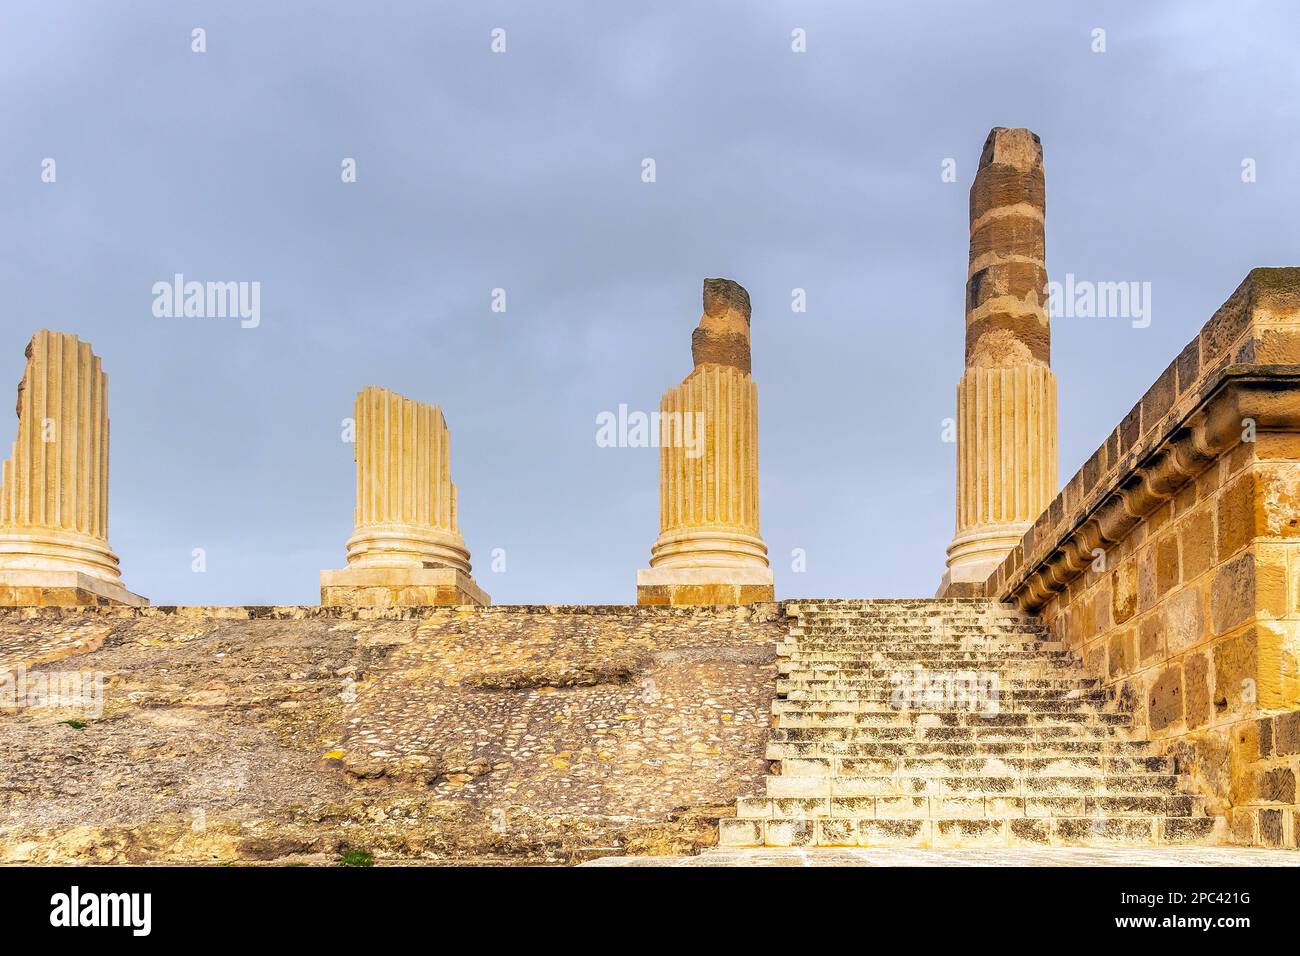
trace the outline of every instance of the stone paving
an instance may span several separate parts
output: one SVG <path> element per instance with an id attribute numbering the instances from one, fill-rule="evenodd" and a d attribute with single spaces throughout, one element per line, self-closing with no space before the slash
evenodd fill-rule
<path id="1" fill-rule="evenodd" d="M 580 865 L 586 866 L 757 867 L 1169 867 L 1300 867 L 1300 854 L 1293 851 L 1221 847 L 1129 849 L 1125 848 L 1016 848 L 938 850 L 906 848 L 795 848 L 715 849 L 691 857 L 603 857 Z"/>

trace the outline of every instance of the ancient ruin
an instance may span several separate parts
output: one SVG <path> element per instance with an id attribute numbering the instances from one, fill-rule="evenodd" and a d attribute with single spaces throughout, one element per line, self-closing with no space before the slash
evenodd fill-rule
<path id="1" fill-rule="evenodd" d="M 354 534 L 347 541 L 347 568 L 320 572 L 321 605 L 366 606 L 491 604 L 489 596 L 479 588 L 471 576 L 470 555 L 458 530 L 456 488 L 450 478 L 450 434 L 440 408 L 411 400 L 372 385 L 358 393 L 354 408 L 354 454 L 357 478 Z"/>
<path id="2" fill-rule="evenodd" d="M 665 393 L 660 404 L 660 533 L 651 552 L 650 569 L 637 572 L 637 600 L 639 604 L 690 605 L 732 605 L 774 600 L 773 576 L 759 527 L 757 388 L 751 376 L 749 294 L 736 281 L 706 278 L 703 291 L 704 313 L 692 336 L 693 371 L 679 385 Z M 691 445 L 686 436 L 703 434 L 702 448 Z"/>
<path id="3" fill-rule="evenodd" d="M 1042 147 L 1038 136 L 1026 129 L 997 128 L 989 132 L 970 193 L 970 247 L 966 301 L 965 370 L 957 390 L 957 486 L 956 528 L 939 596 L 973 595 L 1057 493 L 1057 398 L 1055 378 L 1050 368 L 1050 343 L 1044 239 L 1045 200 Z"/>
<path id="4" fill-rule="evenodd" d="M 660 534 L 631 606 L 492 606 L 474 583 L 459 528 L 442 412 L 375 387 L 360 392 L 356 407 L 357 512 L 345 570 L 321 572 L 321 607 L 131 608 L 106 542 L 107 422 L 99 360 L 72 336 L 36 335 L 20 393 L 19 440 L 3 474 L 0 582 L 9 608 L 0 613 L 0 776 L 0 862 L 332 862 L 359 848 L 394 861 L 746 863 L 794 846 L 813 856 L 941 848 L 1072 861 L 1225 862 L 1296 864 L 1300 816 L 1300 268 L 1253 269 L 1062 489 L 1056 481 L 1056 400 L 1044 293 L 1042 147 L 1030 131 L 998 128 L 989 135 L 971 193 L 965 372 L 958 390 L 957 526 L 938 599 L 775 599 L 759 517 L 756 387 L 750 374 L 750 297 L 734 281 L 706 279 L 703 317 L 693 336 L 694 371 L 662 397 Z M 65 673 L 100 675 L 106 692 L 68 721 L 68 704 L 44 693 Z"/>
<path id="5" fill-rule="evenodd" d="M 30 340 L 17 402 L 18 432 L 0 478 L 0 606 L 44 605 L 147 604 L 146 600 L 122 586 L 118 558 L 108 544 L 109 428 L 107 409 L 107 378 L 90 346 L 71 334 L 40 330 Z"/>

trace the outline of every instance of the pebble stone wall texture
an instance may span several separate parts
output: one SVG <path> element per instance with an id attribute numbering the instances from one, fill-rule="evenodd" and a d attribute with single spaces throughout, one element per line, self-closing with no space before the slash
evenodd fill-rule
<path id="1" fill-rule="evenodd" d="M 333 861 L 343 849 L 368 849 L 382 859 L 467 862 L 570 861 L 618 852 L 685 854 L 717 842 L 717 821 L 768 772 L 763 750 L 776 684 L 775 647 L 786 627 L 775 604 L 740 608 L 530 607 L 453 608 L 35 608 L 0 611 L 0 837 L 0 862 Z M 103 712 L 95 716 L 44 707 L 12 706 L 13 676 L 29 682 L 73 670 L 103 677 Z"/>

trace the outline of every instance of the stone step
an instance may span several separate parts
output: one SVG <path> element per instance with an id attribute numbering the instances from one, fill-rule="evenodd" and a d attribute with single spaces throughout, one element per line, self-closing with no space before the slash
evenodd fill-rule
<path id="1" fill-rule="evenodd" d="M 744 819 L 793 818 L 804 819 L 835 818 L 848 819 L 1022 818 L 1152 816 L 1206 816 L 1204 800 L 1193 794 L 1043 795 L 974 795 L 956 794 L 934 795 L 888 794 L 821 798 L 803 797 L 771 797 L 741 798 L 737 803 L 737 817 Z"/>
<path id="2" fill-rule="evenodd" d="M 806 741 L 824 743 L 899 743 L 933 741 L 966 742 L 974 744 L 1009 742 L 1020 742 L 1025 746 L 1044 746 L 1055 742 L 1124 739 L 1126 728 L 1104 724 L 1079 726 L 1071 722 L 1058 725 L 1040 726 L 949 726 L 929 727 L 925 726 L 779 727 L 769 730 L 769 741 L 774 742 L 789 742 Z"/>
<path id="3" fill-rule="evenodd" d="M 1119 713 L 1113 700 L 1103 695 L 1095 698 L 1069 697 L 1062 695 L 1034 697 L 998 693 L 987 697 L 972 696 L 961 701 L 944 704 L 937 702 L 932 695 L 920 696 L 914 701 L 905 697 L 895 700 L 883 697 L 822 700 L 811 700 L 796 698 L 779 698 L 773 701 L 772 713 L 778 715 L 789 714 L 801 716 L 867 714 L 928 714 L 941 718 L 937 723 L 944 724 L 952 722 L 942 719 L 947 715 L 990 715 L 1021 714 L 1027 716 L 1055 713 L 1076 714 L 1082 717 L 1092 714 Z"/>
<path id="4" fill-rule="evenodd" d="M 907 710 L 886 709 L 881 711 L 827 712 L 794 710 L 777 712 L 778 720 L 777 729 L 884 729 L 903 728 L 912 730 L 935 729 L 973 729 L 979 732 L 993 730 L 1055 728 L 1077 726 L 1084 728 L 1111 727 L 1131 727 L 1132 715 L 1125 713 L 1062 711 L 1018 712 L 945 711 Z"/>
<path id="5" fill-rule="evenodd" d="M 1039 741 L 1021 738 L 1013 741 L 961 741 L 939 740 L 913 741 L 830 741 L 820 740 L 770 741 L 765 747 L 765 758 L 769 760 L 837 758 L 918 758 L 940 756 L 983 758 L 1012 756 L 1053 758 L 1089 754 L 1138 758 L 1152 756 L 1150 743 L 1119 738 L 1104 739 Z"/>
<path id="6" fill-rule="evenodd" d="M 808 679 L 826 680 L 835 679 L 848 681 L 879 680 L 892 682 L 915 676 L 913 669 L 887 665 L 880 663 L 861 665 L 830 665 L 794 663 L 780 659 L 776 662 L 779 676 L 789 680 Z M 1056 662 L 1050 661 L 1026 662 L 1010 666 L 1000 665 L 972 666 L 968 663 L 959 662 L 944 666 L 930 666 L 925 669 L 935 679 L 941 671 L 966 675 L 961 679 L 969 679 L 969 675 L 997 674 L 999 680 L 1022 680 L 1051 679 L 1073 671 L 1078 666 L 1075 662 L 1064 660 Z"/>
<path id="7" fill-rule="evenodd" d="M 1173 774 L 1152 774 L 1051 776 L 1031 775 L 983 777 L 969 775 L 825 777 L 779 775 L 765 777 L 765 795 L 769 798 L 799 798 L 822 801 L 843 798 L 869 798 L 893 796 L 926 797 L 949 796 L 967 798 L 1047 796 L 1059 797 L 1120 796 L 1129 797 L 1160 796 L 1178 793 L 1180 777 Z"/>
<path id="8" fill-rule="evenodd" d="M 785 666 L 805 664 L 811 666 L 815 665 L 824 670 L 839 667 L 850 673 L 870 668 L 887 669 L 892 672 L 926 670 L 964 670 L 981 669 L 978 664 L 999 665 L 1006 667 L 1020 666 L 1031 668 L 1036 665 L 1064 665 L 1073 669 L 1079 667 L 1079 661 L 1073 654 L 1066 652 L 1044 652 L 1005 650 L 984 652 L 976 651 L 897 652 L 885 650 L 867 653 L 829 652 L 795 652 L 787 655 L 778 653 L 779 662 Z"/>
<path id="9" fill-rule="evenodd" d="M 1084 671 L 1079 657 L 1031 615 L 987 599 L 852 601 L 812 599 L 784 605 L 791 626 L 777 648 L 777 693 L 765 756 L 774 763 L 760 796 L 739 800 L 736 819 L 722 821 L 722 845 L 833 846 L 1147 845 L 1216 842 L 1226 837 L 1224 820 L 1206 815 L 1205 800 L 1188 792 L 1187 778 L 1172 773 L 1176 765 L 1147 742 L 1132 740 L 1133 719 L 1110 690 Z"/>
<path id="10" fill-rule="evenodd" d="M 831 690 L 848 693 L 863 693 L 877 690 L 892 691 L 898 682 L 891 678 L 862 678 L 840 679 L 830 677 L 805 680 L 779 679 L 777 683 L 778 694 L 786 694 L 792 691 L 822 691 Z M 1004 691 L 1062 690 L 1066 691 L 1102 689 L 1100 681 L 1096 679 L 1067 677 L 1023 679 L 1000 677 L 999 684 Z"/>
<path id="11" fill-rule="evenodd" d="M 1046 658 L 1069 657 L 1068 652 L 1060 646 L 1040 650 L 1032 649 L 1021 650 L 1004 647 L 983 649 L 952 647 L 933 645 L 923 649 L 890 646 L 874 650 L 813 649 L 801 647 L 784 647 L 777 645 L 778 655 L 791 661 L 845 664 L 866 664 L 879 662 L 900 663 L 903 670 L 924 669 L 925 662 L 934 661 L 1008 662 L 1017 661 L 1034 661 Z"/>
<path id="12" fill-rule="evenodd" d="M 802 665 L 792 666 L 787 662 L 777 659 L 777 671 L 781 678 L 792 680 L 842 680 L 850 683 L 873 680 L 894 681 L 909 673 L 906 669 L 884 666 L 862 666 L 851 665 L 838 668 L 820 665 L 806 666 Z M 1010 667 L 1000 666 L 990 666 L 979 668 L 957 665 L 946 668 L 932 667 L 931 671 L 949 670 L 955 672 L 997 673 L 999 681 L 1049 679 L 1073 670 L 1077 665 L 1067 660 L 1057 663 L 1047 662 Z"/>
<path id="13" fill-rule="evenodd" d="M 1018 643 L 989 644 L 982 647 L 973 647 L 956 642 L 938 642 L 905 644 L 883 643 L 873 646 L 847 647 L 814 647 L 801 644 L 778 644 L 778 650 L 795 659 L 801 658 L 840 662 L 887 660 L 922 660 L 934 658 L 1030 660 L 1042 657 L 1073 657 L 1065 645 L 1055 642 L 1043 642 L 1037 645 Z"/>
<path id="14" fill-rule="evenodd" d="M 823 622 L 834 622 L 843 620 L 870 621 L 900 621 L 912 624 L 963 623 L 974 621 L 1043 626 L 1042 621 L 1032 616 L 1019 616 L 997 610 L 981 609 L 937 609 L 917 608 L 884 610 L 883 609 L 847 609 L 808 611 L 786 616 L 793 626 Z"/>
<path id="15" fill-rule="evenodd" d="M 1080 817 L 976 819 L 820 819 L 814 820 L 779 818 L 755 819 L 726 818 L 720 821 L 720 845 L 730 847 L 755 846 L 899 846 L 926 847 L 1027 846 L 1151 846 L 1220 842 L 1224 835 L 1224 825 L 1217 817 Z"/>
<path id="16" fill-rule="evenodd" d="M 785 653 L 801 652 L 867 656 L 886 654 L 897 656 L 916 654 L 928 656 L 955 653 L 975 653 L 996 655 L 1009 654 L 1027 655 L 1069 653 L 1068 647 L 1061 642 L 1049 640 L 998 640 L 980 639 L 956 640 L 938 639 L 923 641 L 880 640 L 876 641 L 864 640 L 857 636 L 846 636 L 841 639 L 820 638 L 816 639 L 784 640 L 778 643 L 778 649 Z"/>
<path id="17" fill-rule="evenodd" d="M 789 639 L 800 640 L 812 637 L 860 637 L 864 639 L 881 640 L 892 638 L 899 640 L 924 641 L 939 639 L 994 639 L 1017 640 L 1052 639 L 1051 630 L 1038 625 L 988 621 L 944 622 L 846 621 L 804 621 L 786 628 Z"/>
<path id="18" fill-rule="evenodd" d="M 1049 776 L 1120 775 L 1153 773 L 1173 774 L 1175 761 L 1166 756 L 1118 756 L 1099 754 L 1082 754 L 1037 756 L 969 756 L 925 755 L 909 756 L 786 758 L 781 761 L 781 776 L 833 777 L 838 776 L 1023 776 L 1029 774 Z"/>
<path id="19" fill-rule="evenodd" d="M 1017 723 L 1013 718 L 1048 717 L 1052 715 L 1068 715 L 1085 721 L 1103 715 L 1122 716 L 1121 724 L 1128 725 L 1129 714 L 1116 708 L 1114 702 L 1054 698 L 1042 700 L 1013 699 L 1007 694 L 985 700 L 973 698 L 968 705 L 960 708 L 956 705 L 940 708 L 930 701 L 919 702 L 914 705 L 886 700 L 831 701 L 777 700 L 773 702 L 772 713 L 780 718 L 791 717 L 800 722 L 788 723 L 782 718 L 774 726 L 855 726 L 859 724 L 835 719 L 842 717 L 864 716 L 924 718 L 933 726 L 956 726 L 973 722 L 965 718 L 978 717 L 985 723 L 996 718 L 1008 718 L 1008 723 Z M 902 724 L 897 720 L 874 720 L 866 723 L 880 725 Z"/>
<path id="20" fill-rule="evenodd" d="M 893 688 L 873 689 L 867 692 L 839 689 L 824 690 L 795 688 L 778 697 L 776 701 L 790 703 L 836 705 L 884 705 L 902 707 L 906 700 Z M 1002 707 L 1044 704 L 1055 702 L 1101 705 L 1112 703 L 1116 696 L 1104 689 L 1074 690 L 1061 689 L 1051 690 L 1013 690 L 999 686 L 996 696 Z M 927 703 L 935 697 L 927 693 L 917 694 L 923 702 Z"/>

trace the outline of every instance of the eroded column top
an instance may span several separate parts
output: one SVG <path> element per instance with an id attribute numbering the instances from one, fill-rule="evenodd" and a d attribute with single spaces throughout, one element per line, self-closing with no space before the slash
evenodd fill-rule
<path id="1" fill-rule="evenodd" d="M 1050 334 L 1047 311 L 1047 275 L 1045 267 L 1044 230 L 1045 201 L 1042 146 L 1038 136 L 1026 128 L 994 128 L 986 140 L 970 195 L 970 244 L 966 307 L 966 367 L 1007 367 L 1050 364 Z"/>
<path id="2" fill-rule="evenodd" d="M 751 371 L 750 338 L 750 300 L 747 291 L 734 280 L 719 278 L 704 279 L 703 290 L 704 313 L 692 336 L 692 352 L 694 365 L 716 364 L 736 367 L 747 373 Z"/>

